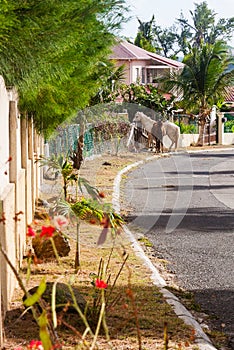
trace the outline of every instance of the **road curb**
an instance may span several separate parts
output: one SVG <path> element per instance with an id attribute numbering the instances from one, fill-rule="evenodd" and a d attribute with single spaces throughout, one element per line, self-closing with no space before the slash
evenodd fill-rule
<path id="1" fill-rule="evenodd" d="M 198 346 L 200 350 L 218 350 L 213 345 L 209 338 L 202 329 L 200 325 L 195 319 L 191 313 L 182 305 L 177 297 L 172 293 L 166 289 L 167 283 L 160 274 L 158 270 L 147 256 L 141 246 L 138 242 L 135 237 L 125 224 L 124 231 L 129 240 L 130 241 L 137 256 L 139 256 L 142 261 L 147 268 L 152 272 L 151 277 L 153 284 L 157 286 L 164 297 L 167 303 L 171 305 L 174 311 L 178 317 L 182 319 L 187 325 L 192 326 L 195 332 L 195 342 Z M 113 197 L 112 201 L 113 207 L 117 213 L 120 213 L 120 186 L 123 175 L 133 169 L 141 165 L 150 160 L 157 159 L 154 155 L 145 159 L 131 164 L 122 169 L 115 178 L 113 186 Z"/>

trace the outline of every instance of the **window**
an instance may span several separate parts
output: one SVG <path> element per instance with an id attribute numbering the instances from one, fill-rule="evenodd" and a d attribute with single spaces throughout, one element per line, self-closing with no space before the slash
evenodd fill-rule
<path id="1" fill-rule="evenodd" d="M 140 69 L 138 66 L 136 69 L 136 82 L 140 82 L 141 79 L 140 74 Z"/>
<path id="2" fill-rule="evenodd" d="M 145 84 L 146 82 L 145 69 L 146 68 L 142 68 L 142 79 L 141 77 L 142 84 Z"/>
<path id="3" fill-rule="evenodd" d="M 147 83 L 155 83 L 157 80 L 156 81 L 157 77 L 157 70 L 155 69 L 149 68 L 151 69 L 147 69 Z"/>

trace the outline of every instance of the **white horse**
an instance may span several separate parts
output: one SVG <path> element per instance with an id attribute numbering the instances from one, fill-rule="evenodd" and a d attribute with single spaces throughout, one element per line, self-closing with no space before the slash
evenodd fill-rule
<path id="1" fill-rule="evenodd" d="M 171 151 L 173 145 L 175 145 L 175 152 L 177 149 L 180 136 L 180 127 L 173 123 L 168 121 L 164 122 L 163 124 L 165 132 L 165 135 L 167 135 L 171 141 L 171 145 L 169 147 L 169 151 Z"/>
<path id="2" fill-rule="evenodd" d="M 167 121 L 163 123 L 163 136 L 168 136 L 171 141 L 171 145 L 169 147 L 169 151 L 171 151 L 173 145 L 175 145 L 175 151 L 177 148 L 180 135 L 180 128 L 175 124 L 171 122 Z M 145 128 L 148 133 L 151 133 L 155 121 L 143 113 L 138 111 L 135 115 L 133 122 L 141 122 L 143 127 Z"/>
<path id="3" fill-rule="evenodd" d="M 137 111 L 133 120 L 133 122 L 141 122 L 142 125 L 148 133 L 151 133 L 152 128 L 155 122 L 155 121 L 143 113 L 138 111 L 138 113 Z"/>

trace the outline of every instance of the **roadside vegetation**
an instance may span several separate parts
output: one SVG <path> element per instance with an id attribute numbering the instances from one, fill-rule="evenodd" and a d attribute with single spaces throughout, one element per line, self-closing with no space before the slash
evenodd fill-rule
<path id="1" fill-rule="evenodd" d="M 94 185 L 85 177 L 81 177 L 80 170 L 84 160 L 83 149 L 86 124 L 93 121 L 93 114 L 88 116 L 83 113 L 84 108 L 113 101 L 120 94 L 123 99 L 122 113 L 125 103 L 140 108 L 148 108 L 166 118 L 169 114 L 173 102 L 173 108 L 182 108 L 187 112 L 199 115 L 199 123 L 203 126 L 214 104 L 221 107 L 224 100 L 223 87 L 233 84 L 234 72 L 227 69 L 234 62 L 225 43 L 234 29 L 234 18 L 214 23 L 214 13 L 208 9 L 206 2 L 196 6 L 195 12 L 191 14 L 195 24 L 191 26 L 184 17 L 179 20 L 181 31 L 177 33 L 162 30 L 154 24 L 154 18 L 148 23 L 141 23 L 135 44 L 171 57 L 169 53 L 175 43 L 180 49 L 175 54 L 183 53 L 184 70 L 179 74 L 160 81 L 160 90 L 153 85 L 146 88 L 136 84 L 130 86 L 122 85 L 123 67 L 116 68 L 109 60 L 108 56 L 122 22 L 127 20 L 127 9 L 124 1 L 114 0 L 95 1 L 60 0 L 47 2 L 32 0 L 0 0 L 0 72 L 9 88 L 14 88 L 19 95 L 18 105 L 21 118 L 32 120 L 38 132 L 48 139 L 63 122 L 69 123 L 75 116 L 81 128 L 73 154 L 59 159 L 38 159 L 41 163 L 58 172 L 62 193 L 49 208 L 53 211 L 39 210 L 39 218 L 28 227 L 28 249 L 20 271 L 11 264 L 2 248 L 1 253 L 8 262 L 21 288 L 16 291 L 16 298 L 6 320 L 6 349 L 22 350 L 27 349 L 49 350 L 56 349 L 150 349 L 154 347 L 161 349 L 196 349 L 194 342 L 194 330 L 185 326 L 163 299 L 158 290 L 153 284 L 147 271 L 135 256 L 128 242 L 124 240 L 122 231 L 123 219 L 104 198 L 110 190 L 114 176 L 123 165 L 116 156 L 113 170 L 103 166 L 101 158 L 97 160 L 100 172 Z M 69 290 L 69 302 L 56 300 L 56 289 L 62 280 Z M 35 255 L 35 239 L 39 247 L 50 253 L 50 259 Z M 67 240 L 71 240 L 71 252 L 68 257 L 57 243 L 57 237 L 61 237 L 62 247 L 67 247 Z M 183 94 L 183 98 L 175 103 L 172 92 L 175 88 Z M 53 284 L 49 301 L 43 298 L 49 283 Z M 73 287 L 77 288 L 84 301 L 83 306 L 78 303 Z M 115 123 L 110 123 L 108 131 L 112 128 L 111 134 L 121 134 Z M 172 93 L 170 101 L 163 95 L 169 88 Z M 95 176 L 92 166 L 86 175 Z M 105 127 L 97 125 L 101 130 L 105 136 Z M 102 122 L 109 123 L 105 113 Z M 143 239 L 142 243 L 149 248 L 150 244 Z M 56 310 L 56 304 L 60 305 L 60 310 Z M 55 201 L 49 197 L 45 200 Z M 129 120 L 125 128 L 129 128 Z M 36 286 L 36 290 L 28 291 Z M 3 215 L 1 225 L 5 220 Z"/>
<path id="2" fill-rule="evenodd" d="M 34 0 L 20 1 L 0 0 L 0 73 L 3 77 L 8 87 L 15 87 L 19 95 L 19 109 L 22 117 L 33 119 L 38 131 L 48 136 L 59 125 L 65 120 L 77 114 L 78 110 L 87 106 L 92 96 L 96 94 L 102 83 L 104 76 L 108 75 L 111 70 L 111 65 L 108 58 L 113 41 L 120 25 L 126 18 L 126 7 L 123 1 L 112 0 L 96 1 L 75 0 L 41 1 Z"/>
<path id="3" fill-rule="evenodd" d="M 5 349 L 23 349 L 30 348 L 30 344 L 36 349 L 55 349 L 150 349 L 154 346 L 158 349 L 197 349 L 194 330 L 186 325 L 175 314 L 171 307 L 167 304 L 156 286 L 152 283 L 149 271 L 142 264 L 136 256 L 124 234 L 120 233 L 114 238 L 109 230 L 105 241 L 97 246 L 102 228 L 92 222 L 87 223 L 83 219 L 80 226 L 80 257 L 78 270 L 74 265 L 74 258 L 77 254 L 76 223 L 71 221 L 66 227 L 66 219 L 56 221 L 60 224 L 55 226 L 48 216 L 48 209 L 38 207 L 37 218 L 28 231 L 28 246 L 29 250 L 36 234 L 40 236 L 40 240 L 46 242 L 54 240 L 56 246 L 55 236 L 59 232 L 51 229 L 58 226 L 63 234 L 69 238 L 71 250 L 68 256 L 58 257 L 60 250 L 51 258 L 31 255 L 30 250 L 25 258 L 19 277 L 29 292 L 34 286 L 34 294 L 22 303 L 24 291 L 20 286 L 16 291 L 12 306 L 6 318 L 6 338 Z M 87 178 L 91 185 L 99 188 L 99 192 L 106 202 L 111 201 L 113 180 L 120 169 L 137 159 L 143 159 L 143 154 L 137 155 L 123 155 L 119 157 L 107 156 L 87 162 L 81 171 L 82 178 Z M 61 300 L 60 294 L 61 282 L 77 290 L 87 303 L 87 313 L 84 312 L 85 319 L 80 319 L 78 309 L 71 310 L 72 301 Z M 56 183 L 49 181 L 52 191 L 44 194 L 43 199 L 53 206 L 54 201 L 55 185 L 61 189 L 64 185 L 61 176 Z M 55 291 L 46 299 L 46 288 L 49 288 L 50 282 L 54 285 L 61 304 L 55 312 L 53 306 Z M 25 307 L 30 305 L 39 315 L 39 319 L 46 323 L 35 322 L 33 315 L 29 310 L 25 313 Z M 149 242 L 142 238 L 141 244 L 147 248 L 151 247 Z M 105 299 L 105 309 L 101 308 L 103 295 Z M 98 319 L 102 320 L 100 329 L 98 330 Z M 87 331 L 87 323 L 91 328 L 92 332 Z M 36 306 L 38 302 L 43 311 Z M 95 177 L 91 173 L 91 169 L 95 173 Z M 49 249 L 53 252 L 53 246 Z M 57 336 L 53 331 L 54 327 Z"/>

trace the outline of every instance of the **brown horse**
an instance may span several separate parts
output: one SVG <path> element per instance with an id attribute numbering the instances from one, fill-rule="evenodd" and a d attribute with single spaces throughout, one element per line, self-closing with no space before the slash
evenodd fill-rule
<path id="1" fill-rule="evenodd" d="M 151 134 L 154 140 L 155 140 L 156 146 L 156 152 L 158 153 L 163 152 L 163 136 L 165 132 L 164 129 L 163 122 L 161 120 L 154 122 L 154 123 L 151 130 Z"/>
<path id="2" fill-rule="evenodd" d="M 156 147 L 156 152 L 164 151 L 163 150 L 163 136 L 165 135 L 164 124 L 162 121 L 156 121 L 150 118 L 143 113 L 141 112 L 137 112 L 134 117 L 133 122 L 140 122 L 147 132 L 148 134 L 148 146 L 153 148 L 154 141 L 155 141 Z"/>

